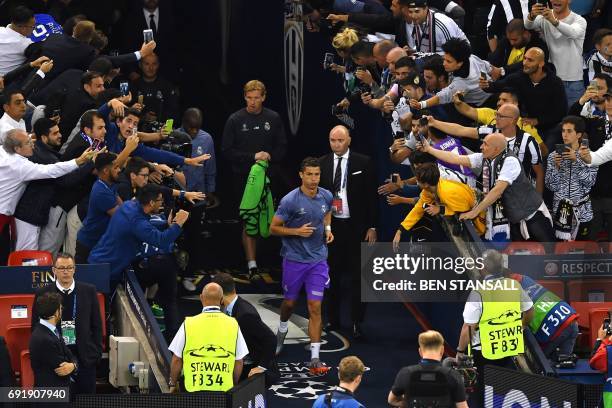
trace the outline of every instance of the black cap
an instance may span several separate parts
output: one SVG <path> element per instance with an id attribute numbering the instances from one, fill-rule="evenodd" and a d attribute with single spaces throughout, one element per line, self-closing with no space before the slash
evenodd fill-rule
<path id="1" fill-rule="evenodd" d="M 407 6 L 408 7 L 426 7 L 428 6 L 427 2 L 428 4 L 427 0 L 409 0 Z"/>

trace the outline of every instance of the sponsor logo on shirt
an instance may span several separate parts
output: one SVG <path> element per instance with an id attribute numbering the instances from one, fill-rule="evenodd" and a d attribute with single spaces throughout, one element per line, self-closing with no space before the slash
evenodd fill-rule
<path id="1" fill-rule="evenodd" d="M 244 122 L 242 125 L 242 129 L 241 129 L 243 132 L 248 131 L 248 128 L 246 124 Z"/>

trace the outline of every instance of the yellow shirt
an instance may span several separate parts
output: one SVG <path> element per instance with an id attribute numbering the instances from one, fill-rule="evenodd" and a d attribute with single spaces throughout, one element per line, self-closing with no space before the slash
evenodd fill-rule
<path id="1" fill-rule="evenodd" d="M 525 47 L 519 49 L 513 48 L 509 55 L 507 62 L 507 65 L 511 65 L 515 63 L 522 62 L 524 57 L 525 49 Z"/>
<path id="2" fill-rule="evenodd" d="M 477 114 L 477 120 L 479 124 L 484 125 L 496 125 L 495 110 L 490 108 L 476 108 Z M 520 129 L 534 137 L 539 146 L 544 143 L 536 128 L 528 124 L 523 124 L 521 116 L 516 123 Z"/>
<path id="3" fill-rule="evenodd" d="M 456 213 L 461 213 L 469 211 L 476 205 L 476 197 L 472 188 L 465 184 L 456 181 L 440 179 L 437 186 L 437 196 L 439 203 L 445 207 L 445 216 L 450 216 Z M 435 204 L 436 200 L 433 194 L 426 190 L 422 190 L 418 200 L 412 209 L 400 225 L 406 230 L 410 230 L 422 217 L 424 213 L 423 204 Z M 473 220 L 476 229 L 479 234 L 485 233 L 485 212 L 482 212 L 478 217 Z"/>

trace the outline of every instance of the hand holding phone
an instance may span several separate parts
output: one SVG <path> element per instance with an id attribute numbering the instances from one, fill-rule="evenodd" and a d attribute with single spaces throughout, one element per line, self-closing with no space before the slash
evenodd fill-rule
<path id="1" fill-rule="evenodd" d="M 171 133 L 173 130 L 173 119 L 167 119 L 165 123 L 164 127 L 167 133 Z"/>
<path id="2" fill-rule="evenodd" d="M 144 42 L 147 43 L 148 43 L 154 40 L 153 35 L 153 30 L 149 29 L 145 29 L 144 31 L 143 29 L 143 34 Z"/>
<path id="3" fill-rule="evenodd" d="M 581 147 L 589 148 L 589 139 L 584 136 L 583 136 L 581 140 Z"/>

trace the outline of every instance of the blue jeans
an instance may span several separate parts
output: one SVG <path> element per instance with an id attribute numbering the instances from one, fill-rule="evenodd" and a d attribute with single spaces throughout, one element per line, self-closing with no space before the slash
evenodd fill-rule
<path id="1" fill-rule="evenodd" d="M 572 106 L 585 92 L 584 82 L 581 80 L 577 81 L 563 81 L 564 86 L 566 94 L 566 98 L 568 103 L 568 108 Z"/>
<path id="2" fill-rule="evenodd" d="M 550 342 L 544 347 L 543 351 L 546 357 L 552 361 L 556 361 L 558 353 L 567 355 L 572 353 L 574 348 L 575 342 L 579 331 L 578 324 L 575 320 L 558 335 L 554 340 Z"/>

